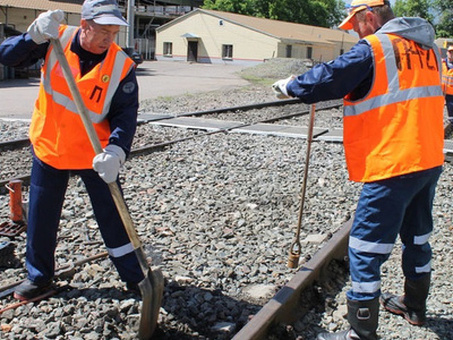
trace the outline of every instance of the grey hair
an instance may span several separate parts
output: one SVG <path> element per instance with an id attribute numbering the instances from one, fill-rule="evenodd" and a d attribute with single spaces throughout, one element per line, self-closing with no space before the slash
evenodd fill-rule
<path id="1" fill-rule="evenodd" d="M 384 1 L 384 5 L 380 6 L 372 7 L 372 11 L 380 18 L 380 24 L 382 25 L 384 24 L 395 17 L 389 1 Z M 356 14 L 356 20 L 359 21 L 364 21 L 365 19 L 365 14 L 367 10 L 368 9 L 364 9 Z"/>

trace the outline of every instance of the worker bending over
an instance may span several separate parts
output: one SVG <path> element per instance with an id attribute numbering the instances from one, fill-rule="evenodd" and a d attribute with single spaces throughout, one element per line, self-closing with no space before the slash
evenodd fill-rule
<path id="1" fill-rule="evenodd" d="M 377 340 L 379 297 L 386 310 L 404 316 L 409 323 L 416 325 L 424 324 L 431 273 L 431 248 L 428 240 L 433 228 L 432 208 L 437 182 L 442 170 L 443 159 L 443 111 L 444 101 L 441 84 L 441 60 L 438 47 L 434 43 L 434 30 L 428 22 L 419 18 L 395 18 L 387 0 L 353 0 L 349 8 L 349 14 L 339 27 L 348 30 L 353 29 L 361 39 L 351 50 L 330 62 L 317 65 L 304 74 L 278 81 L 272 86 L 279 96 L 299 97 L 304 104 L 344 98 L 344 149 L 350 180 L 363 183 L 349 238 L 349 255 L 352 286 L 347 295 L 349 329 L 335 333 L 323 333 L 318 335 L 318 340 L 362 339 Z M 381 292 L 380 267 L 389 257 L 399 234 L 402 242 L 402 268 L 405 278 L 403 297 Z"/>
<path id="2" fill-rule="evenodd" d="M 111 259 L 128 288 L 138 292 L 137 283 L 145 279 L 113 200 L 107 183 L 118 181 L 118 173 L 130 150 L 137 123 L 138 89 L 134 63 L 114 41 L 121 26 L 128 25 L 121 13 L 115 0 L 85 0 L 82 6 L 80 28 L 61 25 L 65 15 L 61 10 L 50 11 L 40 14 L 24 34 L 9 38 L 0 45 L 0 63 L 14 67 L 30 66 L 44 57 L 38 98 L 35 103 L 30 130 L 33 158 L 31 177 L 27 234 L 26 263 L 29 277 L 15 290 L 15 297 L 21 300 L 27 300 L 42 294 L 51 288 L 55 270 L 55 254 L 58 226 L 70 174 L 80 175 L 88 192 L 101 233 Z M 71 94 L 49 40 L 59 38 L 78 87 L 104 151 L 96 156 Z"/>

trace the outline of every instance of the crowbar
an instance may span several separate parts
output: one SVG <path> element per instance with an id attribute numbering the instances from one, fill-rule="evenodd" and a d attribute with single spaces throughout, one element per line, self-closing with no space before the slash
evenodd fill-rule
<path id="1" fill-rule="evenodd" d="M 156 327 L 163 294 L 164 284 L 163 274 L 159 268 L 152 270 L 149 266 L 143 249 L 117 182 L 116 181 L 108 184 L 111 194 L 130 240 L 142 271 L 145 277 L 138 285 L 142 296 L 142 305 L 138 335 L 139 339 L 150 339 Z M 61 67 L 80 116 L 91 143 L 96 154 L 101 154 L 103 150 L 89 115 L 73 76 L 69 65 L 63 50 L 60 40 L 56 39 L 50 39 L 53 50 Z"/>
<path id="2" fill-rule="evenodd" d="M 302 223 L 302 217 L 304 209 L 305 195 L 307 182 L 310 153 L 313 136 L 314 117 L 315 111 L 315 104 L 312 104 L 310 113 L 309 122 L 309 126 L 307 140 L 307 146 L 303 180 L 301 191 L 301 196 L 299 212 L 298 221 L 296 232 L 289 251 L 287 266 L 289 268 L 296 268 L 298 265 L 301 252 L 300 236 L 300 232 Z"/>

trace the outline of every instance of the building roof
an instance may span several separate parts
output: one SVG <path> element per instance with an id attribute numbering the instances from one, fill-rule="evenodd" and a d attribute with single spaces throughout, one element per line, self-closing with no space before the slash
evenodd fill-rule
<path id="1" fill-rule="evenodd" d="M 162 26 L 156 29 L 158 31 L 175 24 L 183 20 L 187 17 L 199 13 L 203 13 L 217 17 L 221 19 L 279 39 L 290 42 L 304 42 L 328 44 L 341 41 L 353 43 L 357 42 L 358 38 L 343 31 L 321 27 L 307 25 L 276 20 L 254 17 L 228 12 L 200 9 L 195 10 L 181 17 L 177 18 Z"/>
<path id="2" fill-rule="evenodd" d="M 438 47 L 443 48 L 447 48 L 449 45 L 453 44 L 453 38 L 439 38 L 435 40 L 435 44 L 436 43 Z"/>
<path id="3" fill-rule="evenodd" d="M 68 1 L 60 0 L 0 0 L 0 7 L 10 7 L 26 9 L 33 9 L 43 11 L 60 9 L 66 12 L 71 13 L 81 13 L 81 0 L 66 0 Z"/>

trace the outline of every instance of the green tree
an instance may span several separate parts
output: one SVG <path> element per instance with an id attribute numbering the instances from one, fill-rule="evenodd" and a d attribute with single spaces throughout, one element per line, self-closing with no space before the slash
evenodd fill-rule
<path id="1" fill-rule="evenodd" d="M 432 0 L 396 0 L 396 1 L 393 7 L 393 10 L 396 16 L 416 17 L 420 17 L 425 19 L 432 23 L 433 21 L 433 14 L 429 12 L 432 7 Z"/>
<path id="2" fill-rule="evenodd" d="M 267 18 L 299 23 L 310 25 L 325 27 L 332 27 L 340 22 L 342 16 L 341 11 L 344 7 L 343 3 L 337 0 L 314 0 L 304 1 L 282 0 L 257 0 L 257 6 L 260 10 L 262 16 Z"/>
<path id="3" fill-rule="evenodd" d="M 259 17 L 324 27 L 332 27 L 338 24 L 341 20 L 344 4 L 342 0 L 306 0 L 302 1 L 286 0 L 205 0 L 203 8 L 237 13 Z"/>
<path id="4" fill-rule="evenodd" d="M 254 6 L 255 0 L 205 0 L 202 8 L 215 10 L 235 13 L 247 15 L 253 15 L 254 10 Z"/>
<path id="5" fill-rule="evenodd" d="M 436 26 L 436 33 L 438 37 L 449 38 L 453 38 L 453 0 L 435 0 L 434 3 L 435 8 L 439 11 L 438 22 Z"/>

